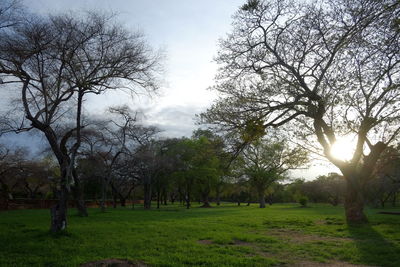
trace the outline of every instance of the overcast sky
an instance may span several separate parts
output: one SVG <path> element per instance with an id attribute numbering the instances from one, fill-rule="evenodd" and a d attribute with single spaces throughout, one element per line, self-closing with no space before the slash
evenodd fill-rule
<path id="1" fill-rule="evenodd" d="M 94 112 L 98 114 L 104 111 L 107 106 L 127 104 L 133 109 L 144 109 L 147 123 L 161 127 L 164 136 L 190 136 L 192 131 L 196 126 L 194 122 L 194 116 L 207 108 L 216 96 L 206 88 L 212 85 L 217 67 L 213 60 L 218 50 L 218 39 L 224 37 L 231 28 L 231 17 L 245 0 L 101 0 L 26 0 L 22 2 L 34 13 L 45 13 L 79 12 L 90 10 L 113 12 L 117 13 L 120 22 L 133 31 L 141 30 L 145 35 L 150 45 L 156 49 L 160 48 L 165 50 L 166 54 L 165 67 L 165 81 L 159 95 L 152 98 L 145 97 L 133 98 L 126 94 L 119 92 L 96 96 L 87 100 L 87 112 Z M 314 167 L 309 170 L 295 173 L 308 178 L 312 178 L 321 173 L 322 167 Z M 18 139 L 17 144 L 24 144 L 25 140 Z M 325 168 L 323 173 L 334 170 Z"/>
<path id="2" fill-rule="evenodd" d="M 129 29 L 133 31 L 141 30 L 147 38 L 150 45 L 156 49 L 160 48 L 165 50 L 166 54 L 165 67 L 165 82 L 159 95 L 150 99 L 144 97 L 131 99 L 128 95 L 117 93 L 109 93 L 100 97 L 96 96 L 89 100 L 87 104 L 89 111 L 102 112 L 106 106 L 128 103 L 133 109 L 139 108 L 144 109 L 148 123 L 159 126 L 163 131 L 165 136 L 189 136 L 194 128 L 194 115 L 204 110 L 211 102 L 215 95 L 206 89 L 212 85 L 216 67 L 212 57 L 216 56 L 218 39 L 224 36 L 230 29 L 231 17 L 244 0 L 110 0 L 37 0 L 33 1 L 25 0 L 25 5 L 35 13 L 55 13 L 68 11 L 77 12 L 88 10 L 115 12 L 122 23 Z"/>

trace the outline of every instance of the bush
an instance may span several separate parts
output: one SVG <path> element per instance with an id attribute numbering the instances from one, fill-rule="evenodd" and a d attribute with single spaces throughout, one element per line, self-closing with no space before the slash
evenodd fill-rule
<path id="1" fill-rule="evenodd" d="M 304 196 L 303 196 L 301 197 L 300 197 L 298 201 L 301 205 L 302 207 L 306 207 L 308 202 L 308 198 Z"/>

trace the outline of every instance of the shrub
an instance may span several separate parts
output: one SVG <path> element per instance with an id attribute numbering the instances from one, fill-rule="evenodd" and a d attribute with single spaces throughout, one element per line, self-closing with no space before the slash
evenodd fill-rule
<path id="1" fill-rule="evenodd" d="M 302 196 L 298 199 L 300 200 L 298 200 L 302 207 L 306 207 L 308 202 L 308 198 L 306 196 Z"/>

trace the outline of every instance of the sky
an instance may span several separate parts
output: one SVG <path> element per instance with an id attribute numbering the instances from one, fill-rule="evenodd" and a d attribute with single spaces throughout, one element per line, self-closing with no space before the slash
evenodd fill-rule
<path id="1" fill-rule="evenodd" d="M 165 51 L 166 57 L 164 62 L 165 74 L 165 80 L 158 95 L 152 97 L 142 96 L 133 98 L 129 95 L 120 91 L 107 93 L 103 95 L 92 97 L 86 100 L 86 112 L 100 114 L 109 106 L 128 104 L 133 110 L 140 109 L 144 111 L 146 123 L 157 126 L 163 131 L 162 135 L 170 137 L 190 136 L 192 131 L 198 127 L 195 123 L 195 115 L 205 110 L 212 102 L 216 95 L 208 89 L 213 83 L 213 79 L 216 73 L 217 65 L 213 60 L 218 50 L 218 40 L 226 35 L 231 29 L 232 16 L 244 0 L 100 0 L 23 0 L 24 5 L 33 12 L 44 14 L 51 13 L 95 11 L 116 13 L 120 22 L 128 29 L 143 32 L 151 46 Z M 335 170 L 324 164 L 324 167 L 314 166 L 309 169 L 295 172 L 294 176 L 302 176 L 309 179 L 320 174 Z M 33 137 L 29 136 L 25 138 L 19 138 L 12 140 L 17 145 L 24 145 Z M 30 145 L 35 143 L 29 141 Z"/>
<path id="2" fill-rule="evenodd" d="M 190 136 L 193 129 L 197 127 L 194 123 L 194 116 L 204 110 L 216 96 L 206 88 L 213 84 L 213 80 L 217 66 L 212 59 L 216 55 L 218 39 L 225 36 L 229 32 L 232 16 L 244 0 L 132 0 L 91 0 L 87 1 L 81 0 L 39 0 L 31 1 L 25 0 L 25 5 L 35 13 L 56 13 L 68 11 L 79 12 L 90 10 L 111 12 L 116 13 L 120 22 L 127 28 L 133 31 L 141 30 L 147 38 L 149 44 L 156 49 L 165 50 L 166 58 L 164 62 L 165 70 L 165 81 L 158 95 L 150 99 L 144 96 L 132 99 L 129 95 L 119 92 L 108 93 L 99 97 L 95 96 L 87 101 L 88 112 L 102 113 L 107 106 L 127 104 L 133 109 L 139 108 L 144 110 L 147 123 L 158 126 L 162 129 L 165 136 Z"/>

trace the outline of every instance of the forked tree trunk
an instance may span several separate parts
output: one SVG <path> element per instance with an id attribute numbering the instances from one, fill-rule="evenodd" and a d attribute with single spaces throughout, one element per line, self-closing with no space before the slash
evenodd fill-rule
<path id="1" fill-rule="evenodd" d="M 345 208 L 346 219 L 348 223 L 352 224 L 357 223 L 364 223 L 368 221 L 367 218 L 364 213 L 364 199 L 362 191 L 362 189 L 353 182 L 352 182 L 351 178 L 346 179 L 347 183 L 346 194 L 344 206 Z"/>

